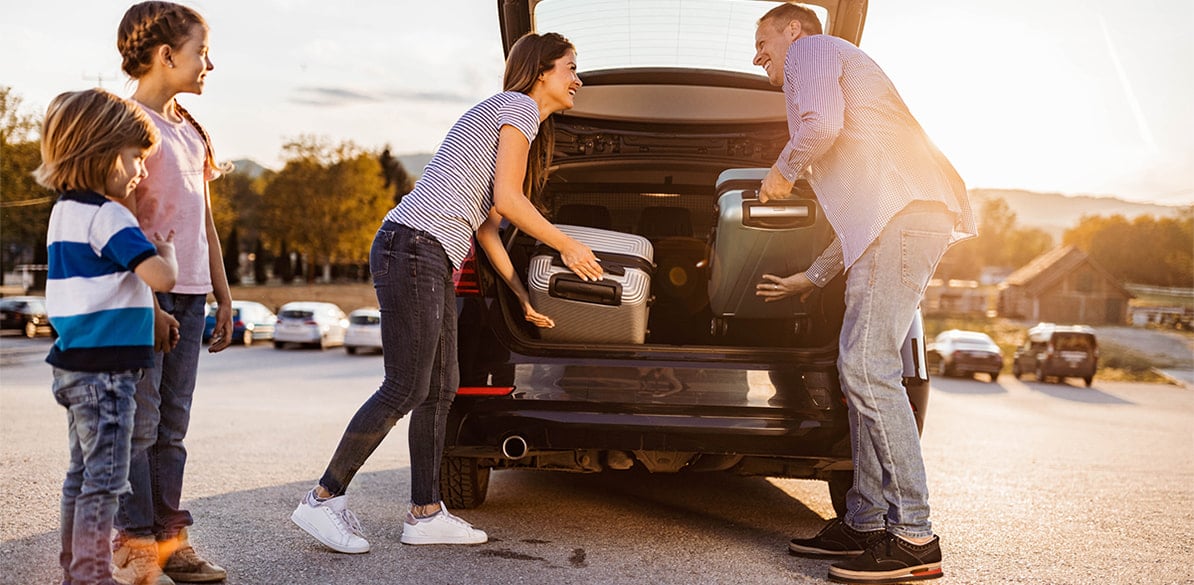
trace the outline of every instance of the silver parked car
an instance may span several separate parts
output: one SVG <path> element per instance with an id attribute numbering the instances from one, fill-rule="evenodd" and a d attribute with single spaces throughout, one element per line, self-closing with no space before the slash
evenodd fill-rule
<path id="1" fill-rule="evenodd" d="M 347 353 L 354 354 L 361 350 L 375 350 L 380 351 L 382 347 L 381 324 L 381 314 L 377 308 L 361 308 L 350 312 L 348 318 L 349 322 L 344 341 L 344 346 Z"/>
<path id="2" fill-rule="evenodd" d="M 348 319 L 342 309 L 333 303 L 321 302 L 291 302 L 283 305 L 279 311 L 275 329 L 274 342 L 275 348 L 281 349 L 288 343 L 296 343 L 305 346 L 315 346 L 321 349 L 329 347 L 343 345 L 348 324 Z"/>

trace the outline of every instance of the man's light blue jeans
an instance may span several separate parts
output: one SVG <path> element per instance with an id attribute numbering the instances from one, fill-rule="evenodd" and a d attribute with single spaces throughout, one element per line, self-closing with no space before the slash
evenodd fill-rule
<path id="1" fill-rule="evenodd" d="M 847 512 L 843 520 L 848 526 L 861 531 L 883 530 L 909 538 L 931 537 L 926 476 L 916 423 L 902 380 L 901 347 L 930 278 L 949 243 L 955 216 L 943 204 L 919 201 L 909 205 L 889 222 L 881 234 L 849 269 L 846 288 L 846 312 L 840 340 L 838 362 L 842 384 L 848 403 L 855 482 L 847 495 Z"/>

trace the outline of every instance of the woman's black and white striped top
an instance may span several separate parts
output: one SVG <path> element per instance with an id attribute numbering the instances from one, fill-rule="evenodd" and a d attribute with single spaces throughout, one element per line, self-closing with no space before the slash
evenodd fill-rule
<path id="1" fill-rule="evenodd" d="M 434 236 L 444 248 L 454 267 L 459 267 L 468 253 L 473 235 L 488 215 L 493 205 L 493 185 L 500 128 L 505 125 L 511 125 L 523 133 L 530 143 L 536 137 L 540 123 L 538 106 L 530 96 L 516 92 L 503 92 L 484 100 L 466 112 L 454 125 L 416 183 L 412 192 L 404 196 L 399 204 L 386 215 L 385 219 L 428 232 Z"/>

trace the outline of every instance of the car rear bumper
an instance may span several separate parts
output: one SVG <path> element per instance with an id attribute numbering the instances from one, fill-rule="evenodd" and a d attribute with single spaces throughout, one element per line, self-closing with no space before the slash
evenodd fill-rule
<path id="1" fill-rule="evenodd" d="M 708 454 L 785 457 L 812 457 L 849 461 L 848 421 L 827 411 L 803 410 L 796 412 L 782 408 L 676 407 L 665 405 L 596 403 L 547 401 L 524 401 L 507 398 L 459 397 L 448 424 L 447 451 L 456 456 L 501 457 L 501 444 L 510 437 L 519 437 L 525 441 L 529 452 L 579 450 L 672 451 Z"/>

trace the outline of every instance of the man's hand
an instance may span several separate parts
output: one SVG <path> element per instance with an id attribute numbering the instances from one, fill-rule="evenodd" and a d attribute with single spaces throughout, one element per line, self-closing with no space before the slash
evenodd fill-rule
<path id="1" fill-rule="evenodd" d="M 231 303 L 217 303 L 216 320 L 216 324 L 212 334 L 210 346 L 208 351 L 211 353 L 216 353 L 230 346 L 233 332 Z"/>
<path id="2" fill-rule="evenodd" d="M 171 314 L 160 309 L 155 309 L 154 330 L 154 348 L 155 352 L 164 353 L 168 353 L 175 347 L 179 340 L 179 323 Z"/>
<path id="3" fill-rule="evenodd" d="M 762 274 L 764 281 L 756 285 L 756 295 L 764 298 L 764 302 L 772 302 L 781 300 L 788 297 L 798 295 L 803 303 L 818 287 L 802 272 L 783 278 L 770 274 Z"/>
<path id="4" fill-rule="evenodd" d="M 759 192 L 759 201 L 766 204 L 770 199 L 783 200 L 791 198 L 794 181 L 788 181 L 773 165 L 763 180 Z"/>

